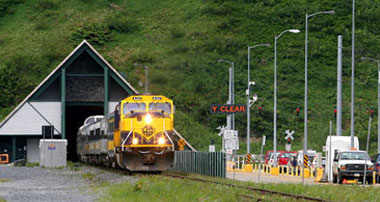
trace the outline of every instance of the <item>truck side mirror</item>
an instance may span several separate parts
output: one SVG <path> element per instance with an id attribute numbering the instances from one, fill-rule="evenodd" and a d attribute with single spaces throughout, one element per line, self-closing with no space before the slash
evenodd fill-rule
<path id="1" fill-rule="evenodd" d="M 337 162 L 338 162 L 338 159 L 336 158 L 332 161 Z"/>

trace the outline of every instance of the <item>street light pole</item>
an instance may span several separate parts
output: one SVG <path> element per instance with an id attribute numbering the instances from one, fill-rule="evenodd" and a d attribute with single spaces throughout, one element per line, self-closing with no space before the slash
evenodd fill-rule
<path id="1" fill-rule="evenodd" d="M 351 148 L 355 147 L 354 146 L 354 87 L 355 69 L 355 0 L 353 0 L 352 9 L 352 69 L 351 88 Z"/>
<path id="2" fill-rule="evenodd" d="M 298 33 L 301 31 L 297 29 L 288 29 L 286 30 L 285 30 L 278 35 L 276 36 L 274 36 L 274 132 L 274 149 L 273 149 L 274 165 L 276 168 L 277 164 L 277 39 L 281 37 L 284 33 L 289 32 L 294 33 Z"/>
<path id="3" fill-rule="evenodd" d="M 250 46 L 248 48 L 248 73 L 247 86 L 248 84 L 246 95 L 247 93 L 247 154 L 250 154 L 250 87 L 251 83 L 253 85 L 250 80 L 250 51 L 251 49 L 256 47 L 263 46 L 269 47 L 271 45 L 269 44 L 256 44 L 258 45 Z"/>
<path id="4" fill-rule="evenodd" d="M 231 77 L 231 85 L 232 91 L 231 98 L 232 96 L 231 103 L 231 104 L 235 104 L 234 93 L 235 92 L 234 87 L 234 62 L 231 62 L 232 73 L 230 74 L 232 74 Z M 235 130 L 235 115 L 233 112 L 232 117 L 232 130 Z"/>
<path id="5" fill-rule="evenodd" d="M 134 63 L 134 66 L 143 66 L 145 70 L 145 92 L 147 95 L 148 91 L 148 66 L 143 64 Z"/>
<path id="6" fill-rule="evenodd" d="M 303 155 L 307 155 L 307 147 L 308 129 L 308 125 L 307 127 L 308 121 L 308 96 L 308 50 L 308 18 L 320 14 L 333 14 L 336 12 L 334 11 L 324 11 L 320 12 L 317 12 L 310 15 L 306 14 L 305 17 L 305 85 L 304 94 L 305 98 L 304 109 L 305 107 L 304 114 L 304 142 Z M 304 168 L 303 171 L 301 172 L 304 172 Z"/>
<path id="7" fill-rule="evenodd" d="M 377 122 L 378 128 L 378 153 L 380 153 L 380 60 L 377 60 L 373 58 L 367 57 L 361 57 L 361 60 L 368 60 L 373 61 L 377 63 L 378 71 L 378 90 L 377 88 L 378 92 L 378 110 L 377 108 L 378 114 L 378 124 Z"/>

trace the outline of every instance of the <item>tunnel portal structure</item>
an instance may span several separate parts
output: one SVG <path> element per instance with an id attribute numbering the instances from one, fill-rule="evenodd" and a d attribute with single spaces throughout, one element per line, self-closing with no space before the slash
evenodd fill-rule
<path id="1" fill-rule="evenodd" d="M 126 81 L 126 79 L 121 75 L 85 40 L 84 40 L 10 113 L 0 124 L 0 154 L 9 154 L 11 162 L 20 159 L 26 159 L 30 162 L 39 162 L 39 141 L 42 137 L 42 126 L 54 126 L 54 138 L 68 139 L 68 160 L 76 161 L 76 136 L 78 129 L 86 118 L 91 115 L 107 114 L 113 111 L 118 102 L 128 96 L 139 93 Z"/>

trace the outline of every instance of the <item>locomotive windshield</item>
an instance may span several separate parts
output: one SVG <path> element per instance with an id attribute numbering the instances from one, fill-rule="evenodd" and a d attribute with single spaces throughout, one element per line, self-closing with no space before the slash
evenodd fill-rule
<path id="1" fill-rule="evenodd" d="M 163 111 L 164 113 L 171 114 L 171 104 L 167 102 L 165 103 L 161 103 L 157 102 L 159 103 L 150 103 L 149 106 L 149 111 L 161 111 L 159 112 Z"/>
<path id="2" fill-rule="evenodd" d="M 146 110 L 146 106 L 145 103 L 141 103 L 135 102 L 137 103 L 124 103 L 123 108 L 123 114 L 127 114 L 132 112 L 133 111 L 144 111 Z"/>

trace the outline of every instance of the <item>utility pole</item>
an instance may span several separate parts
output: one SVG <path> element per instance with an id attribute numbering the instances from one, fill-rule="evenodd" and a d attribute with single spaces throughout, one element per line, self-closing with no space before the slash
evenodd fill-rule
<path id="1" fill-rule="evenodd" d="M 250 77 L 250 51 L 251 49 L 256 47 L 263 46 L 269 47 L 271 45 L 269 44 L 259 44 L 252 46 L 248 47 L 248 68 L 247 85 L 247 93 L 246 91 L 247 99 L 247 154 L 250 154 L 250 102 L 251 104 L 250 95 L 250 86 L 255 84 L 253 83 L 255 82 L 251 82 Z"/>
<path id="2" fill-rule="evenodd" d="M 355 69 L 355 0 L 353 0 L 352 7 L 352 69 L 351 88 L 351 148 L 355 147 L 354 146 L 354 122 L 355 118 L 354 111 L 354 87 Z"/>
<path id="3" fill-rule="evenodd" d="M 280 34 L 275 36 L 274 39 L 274 131 L 273 129 L 274 135 L 273 134 L 274 140 L 273 142 L 274 146 L 274 150 L 273 154 L 274 160 L 274 167 L 277 167 L 277 41 L 283 34 L 287 32 L 294 33 L 298 33 L 301 31 L 297 29 L 288 29 L 283 31 Z"/>
<path id="4" fill-rule="evenodd" d="M 341 136 L 342 134 L 342 102 L 341 104 L 342 100 L 342 47 L 343 49 L 342 41 L 342 37 L 340 34 L 338 37 L 338 55 L 337 74 L 337 115 L 336 128 L 336 132 L 337 136 Z"/>

